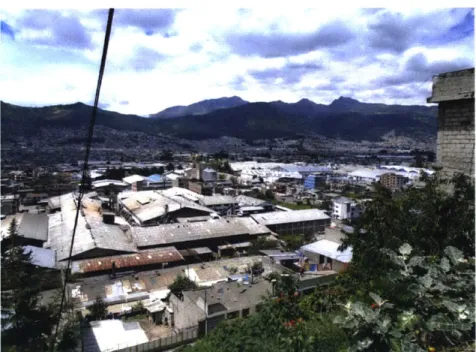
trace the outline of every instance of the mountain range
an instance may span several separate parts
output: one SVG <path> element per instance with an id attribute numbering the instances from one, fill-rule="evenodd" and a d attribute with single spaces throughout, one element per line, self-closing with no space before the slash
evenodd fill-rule
<path id="1" fill-rule="evenodd" d="M 127 115 L 99 109 L 95 126 L 103 126 L 120 131 L 140 132 L 153 136 L 164 135 L 191 140 L 198 140 L 228 136 L 249 140 L 316 135 L 355 141 L 363 140 L 378 141 L 389 132 L 419 141 L 435 140 L 437 128 L 437 106 L 407 106 L 363 103 L 351 98 L 341 97 L 335 100 L 330 105 L 317 104 L 307 99 L 303 99 L 295 103 L 286 103 L 281 101 L 250 103 L 236 97 L 206 100 L 187 106 L 172 107 L 146 118 L 135 115 Z M 17 106 L 1 102 L 2 120 L 2 140 L 7 140 L 34 135 L 38 129 L 52 127 L 74 130 L 88 125 L 93 107 L 81 103 L 51 106 L 38 108 Z"/>

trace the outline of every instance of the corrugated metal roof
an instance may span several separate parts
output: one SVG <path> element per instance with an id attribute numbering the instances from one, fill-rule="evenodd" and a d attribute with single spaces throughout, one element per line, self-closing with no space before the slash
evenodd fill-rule
<path id="1" fill-rule="evenodd" d="M 240 195 L 236 197 L 236 199 L 240 205 L 258 206 L 263 204 L 268 203 L 264 200 L 248 196 L 242 195 Z"/>
<path id="2" fill-rule="evenodd" d="M 48 216 L 45 214 L 37 214 L 25 213 L 22 218 L 19 224 L 18 229 L 18 234 L 23 237 L 43 241 L 48 241 Z"/>
<path id="3" fill-rule="evenodd" d="M 160 174 L 155 174 L 148 176 L 147 179 L 148 180 L 152 182 L 161 182 L 163 178 Z"/>
<path id="4" fill-rule="evenodd" d="M 80 215 L 78 221 L 73 249 L 73 257 L 89 251 L 98 248 L 122 252 L 136 252 L 137 249 L 131 238 L 128 238 L 126 234 L 117 224 L 111 225 L 103 223 L 101 216 L 98 211 L 94 209 L 92 200 L 83 199 L 83 204 L 87 204 L 89 207 L 84 209 L 84 216 Z M 76 201 L 72 193 L 61 196 L 61 211 L 57 213 L 49 215 L 48 241 L 44 245 L 45 248 L 50 248 L 56 250 L 58 261 L 68 259 L 71 240 L 76 213 Z M 89 223 L 90 229 L 85 226 Z"/>
<path id="5" fill-rule="evenodd" d="M 346 250 L 342 252 L 337 250 L 340 245 L 341 244 L 324 239 L 301 247 L 301 250 L 321 255 L 346 263 L 350 262 L 352 259 L 352 248 L 350 247 L 346 249 Z"/>
<path id="6" fill-rule="evenodd" d="M 220 195 L 215 195 L 213 196 L 204 196 L 204 197 L 200 199 L 200 203 L 205 206 L 221 205 L 236 204 L 239 202 L 232 196 Z"/>
<path id="7" fill-rule="evenodd" d="M 132 236 L 139 247 L 159 245 L 214 238 L 242 235 L 264 235 L 270 233 L 267 228 L 254 222 L 251 218 L 235 218 L 231 219 L 219 219 L 202 222 L 182 224 L 167 224 L 158 226 L 142 227 L 132 227 Z"/>
<path id="8" fill-rule="evenodd" d="M 123 192 L 118 195 L 118 197 L 126 208 L 141 222 L 145 222 L 162 216 L 167 213 L 171 213 L 182 208 L 190 208 L 202 211 L 206 213 L 213 213 L 214 211 L 178 195 L 174 195 L 166 196 L 163 192 L 155 191 L 140 191 L 138 192 Z"/>
<path id="9" fill-rule="evenodd" d="M 175 262 L 183 260 L 183 257 L 175 247 L 166 247 L 152 250 L 142 251 L 138 253 L 114 256 L 97 258 L 72 262 L 72 273 L 85 273 L 108 270 L 112 270 L 112 263 L 114 262 L 117 269 L 124 268 L 131 268 L 139 266 L 171 262 Z"/>
<path id="10" fill-rule="evenodd" d="M 274 225 L 288 223 L 307 221 L 311 221 L 331 219 L 323 211 L 316 209 L 306 209 L 304 210 L 299 210 L 284 212 L 271 212 L 251 215 L 251 217 L 259 223 L 265 225 Z"/>
<path id="11" fill-rule="evenodd" d="M 55 251 L 49 249 L 41 248 L 33 246 L 24 246 L 24 253 L 32 252 L 31 253 L 32 264 L 40 267 L 49 268 L 56 268 L 56 255 Z"/>
<path id="12" fill-rule="evenodd" d="M 131 184 L 136 182 L 140 182 L 144 180 L 146 178 L 140 175 L 132 175 L 124 178 L 123 177 L 123 181 L 126 183 Z"/>

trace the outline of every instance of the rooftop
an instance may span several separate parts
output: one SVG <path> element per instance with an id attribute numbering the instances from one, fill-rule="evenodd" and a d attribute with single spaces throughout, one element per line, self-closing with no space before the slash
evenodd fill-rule
<path id="1" fill-rule="evenodd" d="M 17 214 L 6 216 L 5 219 L 1 220 L 1 235 L 3 239 L 9 236 L 8 230 L 11 222 L 14 219 L 16 219 L 18 228 L 17 226 L 19 236 L 30 239 L 42 241 L 48 241 L 48 216 L 45 214 L 17 213 Z"/>
<path id="2" fill-rule="evenodd" d="M 132 268 L 146 265 L 182 261 L 183 257 L 175 247 L 166 247 L 162 248 L 158 248 L 153 250 L 142 251 L 132 254 L 113 256 L 76 261 L 72 263 L 72 273 L 87 273 L 99 271 L 112 270 L 112 263 L 115 263 L 115 267 L 118 269 L 123 268 Z"/>
<path id="3" fill-rule="evenodd" d="M 121 252 L 136 252 L 137 248 L 129 236 L 127 231 L 122 230 L 118 224 L 105 224 L 102 219 L 97 202 L 91 199 L 83 198 L 83 215 L 78 216 L 78 222 L 73 249 L 73 258 L 98 248 L 106 250 Z M 60 212 L 49 215 L 49 235 L 44 247 L 56 250 L 58 261 L 68 259 L 71 240 L 76 213 L 76 200 L 72 193 L 64 195 L 60 196 L 61 208 Z"/>
<path id="4" fill-rule="evenodd" d="M 235 198 L 231 196 L 221 195 L 215 195 L 211 196 L 204 196 L 200 199 L 200 203 L 206 206 L 221 205 L 233 204 L 237 204 L 238 202 Z"/>
<path id="5" fill-rule="evenodd" d="M 342 252 L 337 249 L 341 244 L 325 239 L 308 244 L 302 247 L 301 246 L 301 250 L 325 256 L 341 262 L 348 263 L 352 260 L 352 248 L 348 248 Z"/>
<path id="6" fill-rule="evenodd" d="M 40 267 L 47 268 L 52 268 L 50 269 L 56 268 L 56 255 L 55 251 L 48 249 L 32 246 L 24 246 L 24 253 L 31 253 L 32 264 Z"/>
<path id="7" fill-rule="evenodd" d="M 212 213 L 214 211 L 178 195 L 172 195 L 172 192 L 146 191 L 140 191 L 138 192 L 121 192 L 118 196 L 124 206 L 141 222 L 145 222 L 160 217 L 164 215 L 178 210 L 182 208 L 190 208 L 202 211 L 206 213 Z"/>
<path id="8" fill-rule="evenodd" d="M 250 216 L 259 223 L 265 225 L 275 225 L 285 223 L 322 220 L 330 219 L 330 217 L 320 210 L 316 209 L 306 209 L 304 210 L 298 210 L 283 212 L 271 212 L 252 215 Z"/>
<path id="9" fill-rule="evenodd" d="M 132 175 L 124 178 L 123 177 L 123 181 L 128 184 L 131 184 L 136 182 L 140 182 L 144 180 L 146 178 L 140 175 Z"/>
<path id="10" fill-rule="evenodd" d="M 141 227 L 132 227 L 132 236 L 139 247 L 161 245 L 223 237 L 227 237 L 241 235 L 264 235 L 269 233 L 268 229 L 258 224 L 250 218 L 234 218 L 230 219 L 213 219 L 205 222 L 201 222 L 176 224 L 166 224 L 157 226 Z"/>

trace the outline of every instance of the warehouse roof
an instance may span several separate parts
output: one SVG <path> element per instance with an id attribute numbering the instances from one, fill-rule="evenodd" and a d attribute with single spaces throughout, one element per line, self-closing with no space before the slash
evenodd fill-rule
<path id="1" fill-rule="evenodd" d="M 176 211 L 182 208 L 190 208 L 202 211 L 206 213 L 212 213 L 214 210 L 209 209 L 180 196 L 166 196 L 163 192 L 151 191 L 141 191 L 137 192 L 121 192 L 118 197 L 126 208 L 142 223 L 162 216 L 168 213 Z"/>
<path id="2" fill-rule="evenodd" d="M 48 216 L 45 214 L 36 214 L 24 213 L 19 222 L 18 230 L 18 234 L 22 237 L 43 241 L 48 241 Z"/>
<path id="3" fill-rule="evenodd" d="M 158 174 L 154 174 L 147 177 L 147 179 L 148 181 L 153 182 L 163 182 L 163 178 L 162 175 Z"/>
<path id="4" fill-rule="evenodd" d="M 124 178 L 123 177 L 123 181 L 126 183 L 131 184 L 136 182 L 140 182 L 144 180 L 146 178 L 140 175 L 132 175 Z"/>
<path id="5" fill-rule="evenodd" d="M 121 252 L 136 252 L 137 248 L 132 241 L 122 229 L 117 224 L 111 225 L 103 223 L 101 216 L 98 211 L 98 206 L 95 201 L 84 197 L 82 205 L 87 206 L 83 210 L 84 215 L 78 216 L 78 222 L 73 249 L 72 256 L 75 257 L 97 248 Z M 60 196 L 61 202 L 61 212 L 49 215 L 49 230 L 48 241 L 43 246 L 56 250 L 58 261 L 67 259 L 69 256 L 69 252 L 71 240 L 76 213 L 76 200 L 72 193 Z"/>
<path id="6" fill-rule="evenodd" d="M 301 250 L 321 255 L 337 260 L 341 262 L 348 263 L 352 260 L 352 248 L 350 247 L 343 251 L 339 251 L 338 248 L 340 244 L 329 240 L 323 239 L 301 247 Z"/>
<path id="7" fill-rule="evenodd" d="M 236 197 L 236 199 L 240 205 L 244 205 L 257 206 L 267 203 L 267 201 L 260 199 L 244 195 L 240 195 Z"/>
<path id="8" fill-rule="evenodd" d="M 252 218 L 259 223 L 265 225 L 274 225 L 286 223 L 321 220 L 330 219 L 323 211 L 316 209 L 307 209 L 303 210 L 297 210 L 285 212 L 280 211 L 276 212 L 271 212 L 251 215 Z"/>
<path id="9" fill-rule="evenodd" d="M 168 189 L 167 189 L 160 192 L 162 194 L 166 196 L 180 196 L 184 198 L 195 202 L 204 197 L 202 195 L 184 188 L 178 187 L 173 187 Z"/>
<path id="10" fill-rule="evenodd" d="M 269 233 L 268 229 L 256 223 L 250 218 L 234 218 L 232 219 L 219 219 L 202 222 L 183 224 L 167 224 L 158 226 L 142 227 L 132 227 L 132 235 L 136 243 L 140 247 L 168 244 L 190 241 L 241 235 L 264 235 Z"/>
<path id="11" fill-rule="evenodd" d="M 49 249 L 32 246 L 24 246 L 24 253 L 31 253 L 32 264 L 40 267 L 49 268 L 56 268 L 56 255 L 55 251 Z"/>
<path id="12" fill-rule="evenodd" d="M 114 261 L 116 269 L 125 268 L 130 268 L 147 265 L 181 261 L 183 258 L 182 256 L 175 247 L 166 247 L 143 251 L 138 252 L 138 253 L 113 256 L 76 261 L 72 263 L 72 273 L 87 273 L 99 271 L 112 270 L 112 264 Z"/>
<path id="13" fill-rule="evenodd" d="M 128 185 L 124 182 L 118 180 L 108 179 L 104 179 L 106 180 L 101 180 L 92 182 L 92 187 L 96 189 L 97 188 L 105 187 L 110 186 L 127 187 Z"/>
<path id="14" fill-rule="evenodd" d="M 237 204 L 238 202 L 235 198 L 231 196 L 221 195 L 215 195 L 211 196 L 204 196 L 200 199 L 200 203 L 206 206 L 221 205 L 233 204 Z"/>

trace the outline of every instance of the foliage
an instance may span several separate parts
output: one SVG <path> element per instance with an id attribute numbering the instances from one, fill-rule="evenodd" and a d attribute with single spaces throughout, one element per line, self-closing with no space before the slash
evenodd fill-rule
<path id="1" fill-rule="evenodd" d="M 330 199 L 326 199 L 326 200 L 321 201 L 317 206 L 318 209 L 323 210 L 329 211 L 332 210 L 333 203 Z"/>
<path id="2" fill-rule="evenodd" d="M 437 258 L 433 256 L 410 256 L 413 247 L 405 243 L 399 249 L 399 254 L 387 248 L 381 251 L 395 264 L 386 277 L 388 286 L 383 297 L 371 292 L 372 303 L 360 301 L 347 303 L 344 308 L 344 314 L 335 318 L 334 323 L 352 334 L 352 350 L 381 351 L 423 351 L 434 346 L 453 346 L 458 343 L 474 340 L 475 307 L 474 300 L 474 263 L 469 263 L 461 251 L 453 247 L 447 247 L 444 251 L 444 256 Z"/>
<path id="3" fill-rule="evenodd" d="M 1 293 L 2 303 L 1 307 L 2 319 L 2 347 L 6 350 L 39 351 L 47 349 L 48 337 L 51 333 L 55 321 L 53 312 L 39 303 L 39 296 L 42 284 L 39 269 L 32 264 L 31 252 L 25 252 L 22 246 L 18 245 L 17 237 L 18 233 L 16 221 L 14 219 L 9 226 L 9 238 L 12 244 L 11 248 L 4 253 L 1 259 L 2 289 Z"/>
<path id="4" fill-rule="evenodd" d="M 98 320 L 105 319 L 105 318 L 107 314 L 107 306 L 106 304 L 100 296 L 97 296 L 95 302 L 90 306 L 89 310 L 93 319 Z"/>
<path id="5" fill-rule="evenodd" d="M 434 177 L 424 177 L 425 185 L 422 189 L 411 188 L 401 193 L 398 199 L 392 199 L 390 191 L 377 185 L 374 200 L 367 205 L 366 209 L 352 234 L 347 235 L 343 242 L 343 247 L 352 246 L 353 252 L 352 266 L 355 268 L 354 273 L 360 282 L 369 282 L 369 289 L 375 290 L 378 285 L 378 281 L 386 276 L 391 265 L 389 258 L 379 250 L 385 248 L 396 251 L 404 243 L 411 245 L 416 255 L 432 255 L 441 256 L 447 246 L 451 245 L 461 249 L 466 256 L 473 256 L 475 251 L 474 240 L 475 234 L 474 215 L 475 211 L 474 202 L 474 186 L 466 176 L 456 175 L 451 181 L 454 187 L 454 193 L 447 193 L 442 188 L 444 181 L 438 175 Z M 365 233 L 360 232 L 361 228 L 365 228 Z"/>
<path id="6" fill-rule="evenodd" d="M 166 170 L 169 171 L 174 171 L 175 167 L 173 163 L 168 163 L 166 166 Z"/>
<path id="7" fill-rule="evenodd" d="M 276 248 L 278 242 L 274 241 L 270 241 L 263 237 L 259 237 L 256 239 L 251 241 L 251 246 L 248 250 L 248 254 L 251 255 L 258 255 L 260 250 L 263 250 Z"/>
<path id="8" fill-rule="evenodd" d="M 178 297 L 179 298 L 183 297 L 182 296 L 182 292 L 184 291 L 196 289 L 197 287 L 196 283 L 188 278 L 188 277 L 182 275 L 178 275 L 172 284 L 168 286 L 172 293 Z"/>

